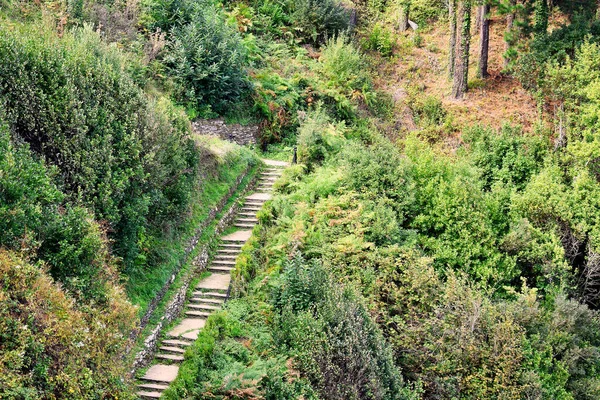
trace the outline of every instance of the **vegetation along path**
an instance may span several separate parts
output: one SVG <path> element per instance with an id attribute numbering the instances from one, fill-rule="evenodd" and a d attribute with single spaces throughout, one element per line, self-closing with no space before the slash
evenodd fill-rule
<path id="1" fill-rule="evenodd" d="M 173 328 L 167 334 L 168 338 L 162 341 L 154 363 L 140 380 L 138 386 L 139 390 L 138 394 L 141 398 L 152 399 L 160 398 L 162 393 L 177 376 L 180 364 L 184 359 L 185 349 L 196 340 L 208 317 L 222 306 L 228 297 L 231 278 L 231 272 L 234 268 L 242 247 L 252 234 L 252 229 L 258 221 L 256 215 L 264 203 L 271 198 L 271 190 L 276 179 L 281 176 L 282 170 L 287 164 L 279 161 L 263 160 L 267 166 L 260 179 L 256 192 L 246 197 L 244 205 L 240 210 L 234 223 L 235 231 L 222 237 L 220 247 L 209 268 L 210 275 L 199 282 L 187 304 L 184 318 Z"/>

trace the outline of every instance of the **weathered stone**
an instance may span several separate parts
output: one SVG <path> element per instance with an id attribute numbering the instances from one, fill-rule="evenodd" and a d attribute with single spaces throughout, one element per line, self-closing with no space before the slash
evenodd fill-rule
<path id="1" fill-rule="evenodd" d="M 231 278 L 229 275 L 224 275 L 214 274 L 199 282 L 196 288 L 198 289 L 221 290 L 227 290 L 230 284 Z"/>
<path id="2" fill-rule="evenodd" d="M 252 234 L 252 230 L 241 230 L 232 234 L 222 237 L 223 242 L 224 241 L 234 241 L 245 242 L 250 238 Z"/>
<path id="3" fill-rule="evenodd" d="M 176 365 L 169 365 L 157 364 L 150 367 L 146 373 L 142 378 L 143 380 L 155 382 L 160 382 L 169 383 L 175 380 L 177 376 L 179 367 Z"/>
<path id="4" fill-rule="evenodd" d="M 173 337 L 180 337 L 178 336 L 186 337 L 185 334 L 190 332 L 197 331 L 199 332 L 205 325 L 205 320 L 201 319 L 189 318 L 185 318 L 174 328 L 168 334 Z"/>

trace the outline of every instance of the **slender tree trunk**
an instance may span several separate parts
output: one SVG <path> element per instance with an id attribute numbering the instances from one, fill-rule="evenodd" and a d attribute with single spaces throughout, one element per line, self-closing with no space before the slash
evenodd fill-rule
<path id="1" fill-rule="evenodd" d="M 409 28 L 409 17 L 410 7 L 407 5 L 403 6 L 402 5 L 401 11 L 399 29 L 402 32 L 406 32 Z"/>
<path id="2" fill-rule="evenodd" d="M 600 19 L 600 0 L 597 0 L 597 5 L 596 9 L 597 7 L 596 14 L 596 19 Z"/>
<path id="3" fill-rule="evenodd" d="M 456 7 L 456 0 L 448 0 L 449 14 L 450 33 L 449 54 L 449 65 L 448 70 L 450 79 L 453 79 L 454 75 L 456 52 L 457 30 Z"/>
<path id="4" fill-rule="evenodd" d="M 455 99 L 462 99 L 467 91 L 468 87 L 469 50 L 470 48 L 471 31 L 470 27 L 471 23 L 471 0 L 460 0 L 457 12 L 457 20 L 460 24 L 457 30 L 457 39 L 458 47 L 455 62 L 453 85 L 453 89 L 452 94 Z"/>
<path id="5" fill-rule="evenodd" d="M 486 4 L 481 6 L 479 11 L 481 16 L 480 39 L 480 49 L 479 72 L 479 77 L 483 79 L 487 78 L 489 76 L 488 71 L 489 42 L 490 34 L 490 21 L 489 19 L 490 5 Z"/>
<path id="6" fill-rule="evenodd" d="M 511 42 L 509 38 L 512 34 L 512 31 L 514 26 L 515 14 L 513 9 L 507 16 L 507 22 L 505 36 L 505 49 L 504 64 L 504 68 L 507 68 L 510 62 L 510 58 L 507 55 L 511 47 Z M 516 0 L 510 0 L 510 5 L 512 9 L 516 4 Z"/>

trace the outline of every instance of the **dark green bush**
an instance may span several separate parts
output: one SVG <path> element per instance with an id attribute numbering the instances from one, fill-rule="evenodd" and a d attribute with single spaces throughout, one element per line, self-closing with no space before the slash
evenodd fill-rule
<path id="1" fill-rule="evenodd" d="M 194 144 L 188 136 L 190 123 L 165 100 L 150 101 L 127 72 L 131 64 L 120 51 L 101 42 L 99 36 L 88 28 L 66 34 L 60 39 L 51 33 L 42 33 L 43 27 L 25 28 L 18 26 L 14 29 L 0 28 L 0 103 L 4 108 L 7 122 L 14 136 L 27 142 L 32 150 L 57 168 L 62 188 L 71 200 L 81 201 L 95 212 L 96 218 L 108 221 L 110 237 L 115 240 L 117 255 L 123 257 L 126 265 L 131 266 L 139 252 L 139 239 L 147 229 L 175 223 L 185 209 L 195 181 L 198 161 Z"/>
<path id="2" fill-rule="evenodd" d="M 297 35 L 305 41 L 314 45 L 318 45 L 337 36 L 348 29 L 350 20 L 350 14 L 348 10 L 336 0 L 300 0 L 294 2 L 294 11 L 292 16 L 293 24 Z"/>
<path id="3" fill-rule="evenodd" d="M 181 102 L 197 109 L 207 111 L 211 110 L 221 113 L 227 112 L 227 107 L 240 100 L 240 97 L 250 89 L 250 85 L 245 68 L 246 58 L 246 50 L 237 31 L 226 23 L 220 10 L 215 5 L 204 3 L 195 7 L 189 23 L 184 23 L 185 19 L 173 28 L 171 42 L 168 47 L 168 51 L 164 61 L 168 71 L 178 85 L 177 96 Z"/>
<path id="4" fill-rule="evenodd" d="M 332 399 L 407 399 L 411 392 L 404 388 L 400 372 L 394 365 L 391 351 L 382 335 L 359 298 L 353 291 L 336 286 L 326 271 L 316 262 L 307 262 L 300 254 L 296 254 L 292 260 L 286 263 L 279 288 L 274 294 L 273 301 L 280 314 L 277 320 L 277 340 L 290 347 L 297 360 L 298 366 L 308 378 L 323 398 Z"/>

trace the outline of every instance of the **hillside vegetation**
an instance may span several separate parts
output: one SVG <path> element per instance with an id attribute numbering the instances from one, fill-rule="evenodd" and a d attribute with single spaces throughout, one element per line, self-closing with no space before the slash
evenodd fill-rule
<path id="1" fill-rule="evenodd" d="M 299 163 L 287 168 L 272 199 L 259 214 L 260 223 L 237 262 L 231 299 L 223 310 L 211 316 L 164 397 L 210 399 L 596 399 L 600 397 L 600 215 L 599 124 L 600 57 L 597 1 L 425 1 L 250 0 L 238 1 L 187 0 L 20 2 L 0 1 L 0 278 L 4 282 L 0 295 L 0 398 L 126 398 L 132 396 L 126 376 L 129 361 L 122 356 L 137 318 L 182 259 L 187 239 L 239 176 L 257 160 L 250 150 L 202 139 L 190 131 L 190 119 L 220 116 L 231 122 L 259 124 L 260 136 L 255 151 L 272 158 L 289 159 L 295 146 Z M 408 20 L 418 23 L 418 30 L 407 29 Z"/>

